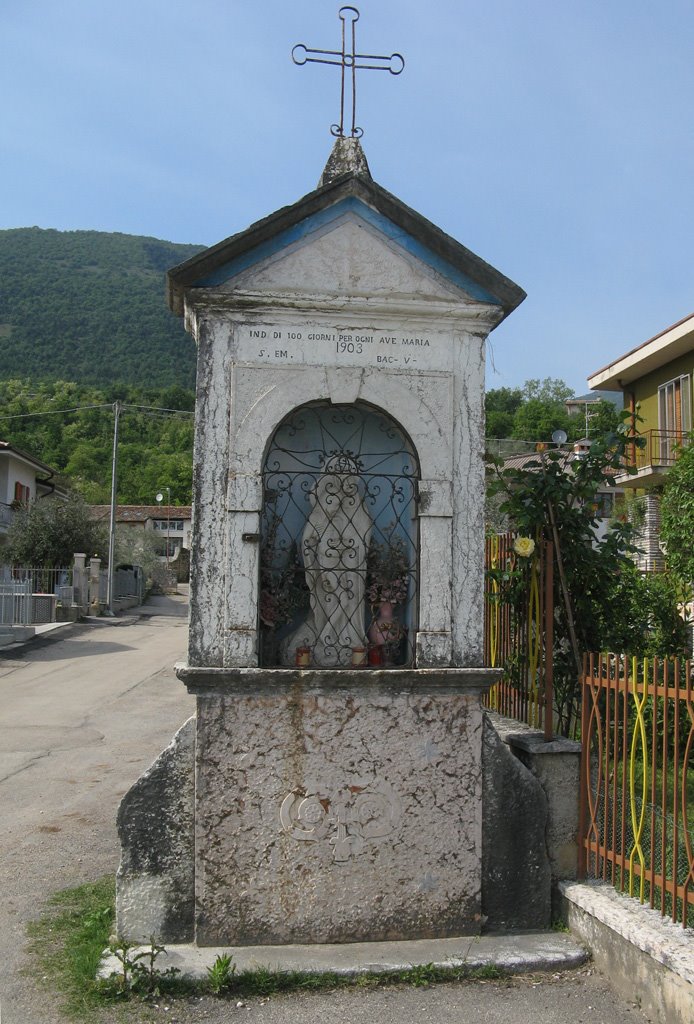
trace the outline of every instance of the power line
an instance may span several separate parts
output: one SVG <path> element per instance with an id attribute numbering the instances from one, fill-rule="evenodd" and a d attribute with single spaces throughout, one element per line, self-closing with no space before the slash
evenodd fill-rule
<path id="1" fill-rule="evenodd" d="M 3 421 L 33 418 L 56 415 L 64 415 L 77 412 L 102 409 L 113 410 L 113 403 L 96 404 L 80 406 L 67 409 L 53 410 L 20 414 L 4 414 L 0 413 L 0 417 Z M 122 404 L 121 409 L 126 410 L 138 410 L 156 414 L 163 413 L 187 417 L 193 417 L 195 412 L 187 410 L 176 410 L 163 407 L 156 407 Z M 159 418 L 168 418 L 166 415 Z"/>
<path id="2" fill-rule="evenodd" d="M 46 411 L 21 414 L 14 414 L 8 415 L 0 413 L 0 419 L 7 420 L 32 418 L 44 416 L 59 415 L 87 410 L 113 408 L 113 403 L 105 403 L 101 404 L 81 406 L 68 409 L 58 410 L 50 410 Z"/>
<path id="3" fill-rule="evenodd" d="M 194 412 L 191 410 L 179 410 L 162 407 L 154 407 L 142 405 L 125 404 L 121 405 L 123 409 L 127 409 L 150 410 L 156 412 L 163 412 L 176 414 L 178 415 L 193 416 Z"/>

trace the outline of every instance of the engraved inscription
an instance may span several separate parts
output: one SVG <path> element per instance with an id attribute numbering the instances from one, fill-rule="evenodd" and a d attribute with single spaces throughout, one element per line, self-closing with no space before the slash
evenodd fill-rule
<path id="1" fill-rule="evenodd" d="M 351 786 L 332 800 L 324 795 L 293 792 L 285 796 L 280 809 L 280 823 L 287 834 L 298 841 L 320 841 L 328 836 L 336 862 L 344 862 L 363 852 L 369 842 L 378 841 L 390 835 L 397 828 L 402 816 L 401 800 L 387 784 L 379 782 L 367 787 Z"/>
<path id="2" fill-rule="evenodd" d="M 448 369 L 450 364 L 450 340 L 442 335 L 422 332 L 411 334 L 398 330 L 319 329 L 311 327 L 292 329 L 270 325 L 253 327 L 239 326 L 237 336 L 237 359 L 257 364 L 268 363 L 375 366 L 379 367 Z"/>

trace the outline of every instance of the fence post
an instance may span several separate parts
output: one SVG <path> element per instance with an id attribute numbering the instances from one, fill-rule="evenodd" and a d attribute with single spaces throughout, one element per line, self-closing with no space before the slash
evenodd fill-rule
<path id="1" fill-rule="evenodd" d="M 100 579 L 101 559 L 93 556 L 89 561 L 89 609 L 92 614 L 100 615 Z"/>
<path id="2" fill-rule="evenodd" d="M 86 567 L 86 553 L 75 553 L 73 557 L 73 582 L 75 601 L 79 608 L 79 615 L 88 613 L 88 577 Z"/>
<path id="3" fill-rule="evenodd" d="M 545 617 L 544 671 L 545 689 L 544 700 L 545 704 L 544 725 L 544 737 L 546 741 L 551 741 L 553 737 L 553 716 L 554 712 L 553 695 L 553 642 L 554 620 L 554 574 L 553 570 L 554 546 L 551 541 L 546 541 L 544 545 L 545 573 L 544 587 Z"/>
<path id="4" fill-rule="evenodd" d="M 579 682 L 579 694 L 581 702 L 581 747 L 579 793 L 578 850 L 578 864 L 577 877 L 580 881 L 586 877 L 587 860 L 586 839 L 586 820 L 588 785 L 588 778 L 590 770 L 590 755 L 588 739 L 588 729 L 589 713 L 586 689 L 586 678 L 588 667 L 588 658 L 584 653 L 583 660 L 583 670 Z M 591 675 L 593 664 L 593 659 L 591 654 L 590 661 Z"/>

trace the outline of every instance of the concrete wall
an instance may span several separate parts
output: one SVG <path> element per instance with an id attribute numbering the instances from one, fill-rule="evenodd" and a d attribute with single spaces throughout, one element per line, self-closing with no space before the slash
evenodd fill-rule
<path id="1" fill-rule="evenodd" d="M 659 1024 L 690 1024 L 694 1019 L 694 944 L 691 931 L 674 924 L 638 901 L 618 893 L 613 887 L 602 883 L 565 883 L 561 884 L 565 916 L 570 928 L 590 949 L 595 963 L 610 979 L 613 986 L 632 1002 L 637 1001 L 645 1013 Z"/>

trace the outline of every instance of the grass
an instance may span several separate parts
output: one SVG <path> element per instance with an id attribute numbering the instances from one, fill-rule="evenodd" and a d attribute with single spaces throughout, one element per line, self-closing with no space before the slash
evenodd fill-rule
<path id="1" fill-rule="evenodd" d="M 46 913 L 28 926 L 29 949 L 33 962 L 25 971 L 33 977 L 40 976 L 46 983 L 64 996 L 66 1011 L 74 1018 L 87 1018 L 100 1002 L 96 973 L 102 952 L 107 945 L 114 918 L 114 879 L 109 877 L 55 894 L 48 902 Z"/>
<path id="2" fill-rule="evenodd" d="M 354 976 L 331 973 L 309 973 L 272 970 L 264 967 L 237 972 L 230 957 L 228 964 L 218 963 L 205 980 L 193 981 L 166 972 L 135 975 L 134 986 L 125 986 L 116 978 L 98 981 L 96 974 L 103 951 L 109 946 L 114 926 L 114 879 L 108 878 L 59 892 L 49 900 L 44 915 L 28 927 L 32 962 L 25 970 L 26 974 L 41 981 L 64 998 L 64 1010 L 71 1019 L 96 1022 L 108 1007 L 141 1004 L 156 996 L 166 995 L 168 999 L 193 995 L 238 998 L 266 997 L 289 992 L 324 991 L 352 987 L 380 987 L 407 985 L 419 988 L 446 982 L 502 979 L 505 975 L 493 965 L 472 969 L 466 966 L 442 967 L 429 963 L 383 973 L 370 972 Z"/>

